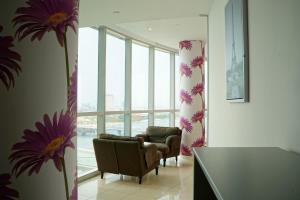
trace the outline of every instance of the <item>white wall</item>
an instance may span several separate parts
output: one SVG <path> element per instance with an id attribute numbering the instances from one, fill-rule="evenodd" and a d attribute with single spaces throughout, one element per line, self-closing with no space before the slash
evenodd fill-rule
<path id="1" fill-rule="evenodd" d="M 224 12 L 225 6 L 228 0 L 215 0 L 211 9 L 209 16 L 209 54 L 210 58 L 209 75 L 209 146 L 277 146 L 300 152 L 300 50 L 300 11 L 300 0 L 248 0 L 249 24 L 249 40 L 250 64 L 249 68 L 250 76 L 250 103 L 230 103 L 225 100 L 226 91 L 225 78 L 225 25 Z"/>

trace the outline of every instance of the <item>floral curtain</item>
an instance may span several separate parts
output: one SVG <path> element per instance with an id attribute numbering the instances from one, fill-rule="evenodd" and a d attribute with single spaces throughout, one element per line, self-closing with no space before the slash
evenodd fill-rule
<path id="1" fill-rule="evenodd" d="M 77 79 L 77 40 L 78 10 L 79 4 L 78 0 L 20 0 L 16 1 L 1 1 L 0 6 L 1 17 L 0 22 L 0 133 L 0 161 L 0 199 L 59 200 L 77 200 L 76 139 Z"/>
<path id="2" fill-rule="evenodd" d="M 205 114 L 204 81 L 204 62 L 205 58 L 204 53 L 204 45 L 202 41 L 196 41 L 186 40 L 180 42 L 179 45 L 180 75 L 181 75 L 180 84 L 180 99 L 181 103 L 180 110 L 180 126 L 183 132 L 181 146 L 181 154 L 187 156 L 192 156 L 192 147 L 200 147 L 204 145 L 205 137 L 205 120 L 204 118 Z"/>

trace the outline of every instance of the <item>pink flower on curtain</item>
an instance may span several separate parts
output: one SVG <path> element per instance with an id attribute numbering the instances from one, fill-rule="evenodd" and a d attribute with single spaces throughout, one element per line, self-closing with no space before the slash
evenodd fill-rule
<path id="1" fill-rule="evenodd" d="M 13 88 L 15 84 L 15 74 L 19 75 L 19 72 L 21 72 L 21 68 L 18 62 L 22 61 L 21 60 L 21 56 L 16 52 L 10 49 L 14 47 L 13 42 L 13 37 L 9 36 L 0 36 L 0 81 L 3 83 L 7 90 L 10 89 L 11 85 Z M 0 26 L 0 32 L 2 32 L 2 26 Z"/>
<path id="2" fill-rule="evenodd" d="M 204 84 L 202 83 L 197 83 L 192 89 L 191 91 L 192 95 L 196 96 L 197 94 L 202 95 L 202 93 L 204 90 Z"/>
<path id="3" fill-rule="evenodd" d="M 191 156 L 192 155 L 191 150 L 187 145 L 181 144 L 181 154 L 187 156 Z"/>
<path id="4" fill-rule="evenodd" d="M 184 102 L 187 104 L 191 104 L 192 102 L 192 98 L 190 94 L 186 91 L 185 90 L 181 90 L 180 93 L 180 99 L 181 103 L 185 103 Z"/>
<path id="5" fill-rule="evenodd" d="M 184 63 L 181 63 L 180 66 L 180 72 L 181 76 L 185 75 L 185 76 L 190 78 L 192 74 L 192 71 L 188 65 Z"/>
<path id="6" fill-rule="evenodd" d="M 77 64 L 76 62 L 73 73 L 72 73 L 70 86 L 68 92 L 69 92 L 68 97 L 68 110 L 69 110 L 71 114 L 76 115 L 77 111 L 77 67 L 78 69 Z"/>
<path id="7" fill-rule="evenodd" d="M 180 120 L 180 126 L 182 130 L 184 130 L 189 133 L 192 131 L 193 127 L 191 123 L 190 124 L 189 120 L 183 117 L 181 117 Z"/>
<path id="8" fill-rule="evenodd" d="M 192 45 L 191 41 L 187 40 L 185 40 L 180 42 L 179 43 L 179 48 L 181 49 L 185 48 L 187 50 L 191 50 L 192 46 Z"/>
<path id="9" fill-rule="evenodd" d="M 57 170 L 61 171 L 64 164 L 64 160 L 65 150 L 68 147 L 75 148 L 73 143 L 71 140 L 74 135 L 75 125 L 74 119 L 67 113 L 61 112 L 58 118 L 56 112 L 54 115 L 52 121 L 46 113 L 44 116 L 44 122 L 36 122 L 35 126 L 37 130 L 25 130 L 24 132 L 23 141 L 15 144 L 12 148 L 13 153 L 9 156 L 11 163 L 15 162 L 13 168 L 13 172 L 18 176 L 26 170 L 30 168 L 28 173 L 30 176 L 33 172 L 38 173 L 43 164 L 49 160 L 53 160 Z"/>
<path id="10" fill-rule="evenodd" d="M 9 187 L 10 183 L 11 185 L 10 178 L 11 178 L 10 174 L 0 174 L 0 199 L 3 200 L 15 200 L 19 198 L 19 193 L 15 190 Z"/>
<path id="11" fill-rule="evenodd" d="M 36 39 L 41 40 L 46 32 L 55 31 L 57 39 L 60 45 L 62 46 L 66 45 L 65 36 L 68 27 L 70 27 L 76 32 L 75 24 L 78 23 L 78 0 L 29 0 L 25 3 L 29 6 L 16 9 L 16 14 L 17 16 L 13 19 L 14 25 L 20 25 L 16 31 L 16 35 L 20 41 L 21 40 L 32 33 L 31 40 L 32 41 Z"/>
<path id="12" fill-rule="evenodd" d="M 201 56 L 197 56 L 197 57 L 193 59 L 191 63 L 191 67 L 196 68 L 196 67 L 200 67 L 201 69 L 201 67 L 204 62 L 204 58 Z"/>
<path id="13" fill-rule="evenodd" d="M 204 146 L 204 138 L 202 135 L 201 137 L 197 139 L 192 143 L 191 147 L 199 147 Z"/>
<path id="14" fill-rule="evenodd" d="M 204 112 L 203 111 L 199 111 L 195 113 L 192 117 L 192 122 L 195 123 L 199 121 L 201 123 L 204 117 Z"/>

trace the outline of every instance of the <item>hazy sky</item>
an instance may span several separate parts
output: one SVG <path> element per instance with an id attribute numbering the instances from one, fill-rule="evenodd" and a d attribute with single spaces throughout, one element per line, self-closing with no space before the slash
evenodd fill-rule
<path id="1" fill-rule="evenodd" d="M 90 28 L 80 28 L 79 32 L 78 79 L 78 104 L 79 112 L 86 111 L 96 111 L 97 100 L 98 62 L 98 31 Z M 124 110 L 125 85 L 125 41 L 107 34 L 106 65 L 106 108 L 113 110 Z M 147 109 L 148 103 L 148 76 L 149 54 L 149 49 L 143 46 L 137 44 L 133 44 L 132 49 L 132 109 L 139 110 Z M 169 109 L 170 105 L 170 54 L 156 50 L 155 53 L 155 109 Z M 178 67 L 176 67 L 176 82 L 178 83 L 179 79 Z M 177 63 L 178 65 L 178 59 L 176 59 Z M 179 84 L 176 84 L 177 88 Z"/>

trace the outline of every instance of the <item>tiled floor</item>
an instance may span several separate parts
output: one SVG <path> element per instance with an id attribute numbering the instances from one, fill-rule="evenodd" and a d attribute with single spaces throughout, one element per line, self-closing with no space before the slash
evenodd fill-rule
<path id="1" fill-rule="evenodd" d="M 105 174 L 104 179 L 101 180 L 99 176 L 79 184 L 79 200 L 150 200 L 191 200 L 193 196 L 193 163 L 192 159 L 179 158 L 178 164 L 176 167 L 175 159 L 172 158 L 167 160 L 167 166 L 165 167 L 160 166 L 158 176 L 155 175 L 155 169 L 143 177 L 143 181 L 141 185 L 138 184 L 138 179 L 134 177 L 109 174 Z"/>

